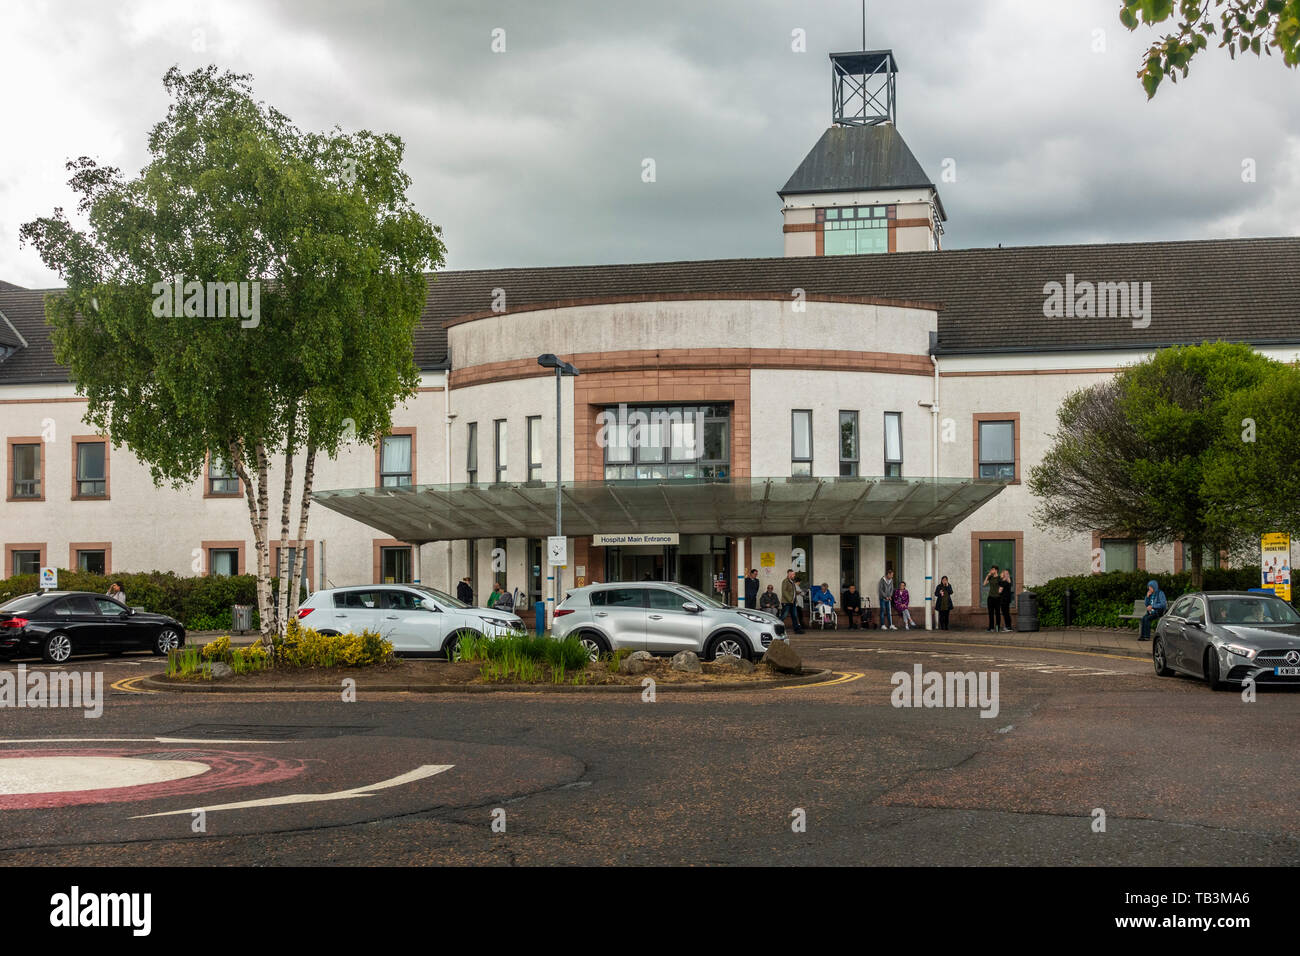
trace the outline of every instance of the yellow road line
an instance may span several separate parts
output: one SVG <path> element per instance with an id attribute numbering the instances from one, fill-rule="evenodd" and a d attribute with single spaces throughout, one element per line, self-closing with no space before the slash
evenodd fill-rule
<path id="1" fill-rule="evenodd" d="M 865 676 L 863 673 L 853 672 L 833 672 L 835 675 L 834 679 L 817 683 L 796 685 L 774 688 L 780 690 L 787 690 L 802 689 L 816 687 L 823 687 L 852 682 Z"/>
<path id="2" fill-rule="evenodd" d="M 1151 659 L 1147 657 L 1135 657 L 1097 652 L 1083 651 L 1060 648 L 1002 644 L 989 644 L 969 642 L 949 642 L 923 641 L 924 646 L 977 647 L 1017 650 L 1031 650 L 1094 657 L 1143 662 L 1147 662 Z M 877 644 L 898 644 L 908 646 L 917 646 L 916 642 L 906 641 L 873 641 Z M 828 648 L 828 650 L 847 650 L 847 648 Z"/>
<path id="3" fill-rule="evenodd" d="M 127 678 L 117 681 L 110 685 L 112 689 L 122 692 L 141 694 L 155 694 L 160 693 L 159 691 L 142 689 L 133 686 L 138 682 L 143 680 L 152 675 L 142 675 L 135 677 Z"/>

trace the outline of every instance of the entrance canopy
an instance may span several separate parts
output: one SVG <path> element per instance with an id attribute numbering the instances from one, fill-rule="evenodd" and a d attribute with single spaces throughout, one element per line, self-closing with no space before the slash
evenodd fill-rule
<path id="1" fill-rule="evenodd" d="M 563 533 L 569 537 L 608 533 L 675 533 L 744 536 L 797 534 L 892 535 L 927 538 L 947 533 L 999 493 L 1006 482 L 949 478 L 931 479 L 775 477 L 729 481 L 652 479 L 563 483 Z M 312 497 L 323 506 L 409 543 L 493 537 L 545 537 L 555 533 L 555 483 L 523 483 L 427 485 L 398 488 L 372 488 L 316 492 Z"/>

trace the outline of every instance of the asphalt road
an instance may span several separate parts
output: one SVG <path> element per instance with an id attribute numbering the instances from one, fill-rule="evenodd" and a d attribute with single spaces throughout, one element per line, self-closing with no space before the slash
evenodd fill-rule
<path id="1" fill-rule="evenodd" d="M 345 704 L 340 696 L 172 695 L 110 691 L 97 720 L 72 710 L 0 710 L 0 864 L 181 865 L 372 864 L 980 864 L 1101 865 L 1294 864 L 1300 861 L 1300 780 L 1294 750 L 1300 691 L 1262 690 L 1253 704 L 1186 679 L 1155 677 L 1148 661 L 1117 655 L 963 645 L 862 637 L 804 636 L 795 646 L 806 660 L 842 674 L 834 683 L 750 693 L 678 693 L 661 686 L 653 703 L 629 695 L 376 695 Z M 979 707 L 897 707 L 891 703 L 896 673 L 912 677 L 915 664 L 925 672 L 998 673 L 997 715 L 983 718 Z M 74 669 L 102 671 L 107 685 L 157 669 L 155 658 L 74 660 Z"/>

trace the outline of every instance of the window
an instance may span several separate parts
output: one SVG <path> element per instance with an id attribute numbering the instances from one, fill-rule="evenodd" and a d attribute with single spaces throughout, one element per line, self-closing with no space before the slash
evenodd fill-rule
<path id="1" fill-rule="evenodd" d="M 123 604 L 112 598 L 106 597 L 95 597 L 93 600 L 98 612 L 102 617 L 119 618 L 126 613 L 126 609 Z"/>
<path id="2" fill-rule="evenodd" d="M 809 535 L 796 535 L 791 538 L 792 550 L 791 563 L 787 566 L 795 569 L 797 577 L 806 589 L 810 589 L 814 582 L 813 547 L 813 538 Z M 799 558 L 801 552 L 802 557 L 803 569 L 799 568 Z"/>
<path id="3" fill-rule="evenodd" d="M 812 424 L 812 410 L 797 409 L 792 412 L 791 476 L 808 476 L 812 475 L 813 455 Z"/>
<path id="4" fill-rule="evenodd" d="M 841 207 L 817 210 L 817 220 L 823 231 L 825 255 L 845 255 L 885 253 L 889 251 L 889 223 L 896 218 L 896 207 L 892 205 L 873 205 L 869 206 Z"/>
<path id="5" fill-rule="evenodd" d="M 41 480 L 42 476 L 41 443 L 10 444 L 11 462 L 10 472 L 12 477 L 11 497 L 17 499 L 38 499 L 43 496 Z"/>
<path id="6" fill-rule="evenodd" d="M 340 591 L 334 594 L 334 607 L 359 610 L 366 609 L 380 609 L 380 592 L 373 590 Z"/>
<path id="7" fill-rule="evenodd" d="M 239 553 L 237 549 L 214 548 L 209 550 L 209 560 L 210 576 L 233 576 L 239 574 Z"/>
<path id="8" fill-rule="evenodd" d="M 467 480 L 470 485 L 477 483 L 478 465 L 478 443 L 477 422 L 472 422 L 468 424 L 467 443 L 467 459 L 466 464 Z"/>
<path id="9" fill-rule="evenodd" d="M 106 574 L 106 555 L 104 550 L 77 550 L 76 555 L 77 570 L 84 572 L 101 575 Z"/>
<path id="10" fill-rule="evenodd" d="M 542 461 L 541 440 L 541 416 L 532 416 L 527 418 L 528 472 L 527 477 L 529 481 L 541 480 Z"/>
<path id="11" fill-rule="evenodd" d="M 1137 539 L 1127 538 L 1100 538 L 1101 560 L 1101 570 L 1105 572 L 1114 571 L 1136 571 L 1139 566 L 1139 543 Z"/>
<path id="12" fill-rule="evenodd" d="M 859 559 L 859 538 L 855 535 L 852 536 L 840 536 L 840 584 L 841 592 L 846 591 L 849 585 L 859 585 L 859 573 L 858 569 Z"/>
<path id="13" fill-rule="evenodd" d="M 633 587 L 627 588 L 615 588 L 593 591 L 590 596 L 590 603 L 595 606 L 604 607 L 630 607 L 640 608 L 645 605 L 645 589 Z"/>
<path id="14" fill-rule="evenodd" d="M 885 547 L 885 571 L 893 570 L 895 574 L 895 585 L 903 579 L 903 538 L 896 536 L 886 536 L 884 541 Z"/>
<path id="15" fill-rule="evenodd" d="M 97 601 L 85 596 L 74 596 L 55 603 L 52 608 L 53 612 L 59 616 L 86 615 L 84 616 L 99 615 Z M 122 606 L 117 604 L 117 614 L 122 610 Z"/>
<path id="16" fill-rule="evenodd" d="M 491 579 L 494 584 L 498 584 L 504 589 L 507 578 L 505 561 L 506 561 L 508 543 L 506 538 L 494 538 L 491 571 Z M 498 557 L 501 562 L 498 564 Z M 485 602 L 485 598 L 480 603 Z"/>
<path id="17" fill-rule="evenodd" d="M 76 497 L 107 497 L 107 462 L 106 443 L 102 441 L 79 441 L 75 443 L 76 465 Z"/>
<path id="18" fill-rule="evenodd" d="M 857 411 L 846 411 L 840 410 L 839 415 L 840 477 L 854 477 L 858 476 L 859 456 L 859 415 Z"/>
<path id="19" fill-rule="evenodd" d="M 230 495 L 236 496 L 240 494 L 239 479 L 233 467 L 220 457 L 214 454 L 210 456 L 208 468 L 208 479 L 209 485 L 208 494 L 213 496 Z"/>
<path id="20" fill-rule="evenodd" d="M 1012 539 L 980 539 L 979 544 L 979 592 L 981 604 L 987 604 L 989 587 L 985 580 L 991 568 L 995 565 L 1002 571 L 1010 571 L 1014 584 L 1015 575 L 1016 541 Z"/>
<path id="21" fill-rule="evenodd" d="M 729 444 L 731 409 L 729 405 L 703 406 L 642 406 L 607 408 L 602 411 L 598 441 L 604 445 L 605 476 L 607 480 L 727 478 L 730 469 Z"/>
<path id="22" fill-rule="evenodd" d="M 1016 426 L 1015 420 L 1001 421 L 977 421 L 978 433 L 978 477 L 984 479 L 1016 480 L 1015 432 Z"/>
<path id="23" fill-rule="evenodd" d="M 12 550 L 11 573 L 15 575 L 22 574 L 37 574 L 41 565 L 41 552 L 37 550 Z"/>
<path id="24" fill-rule="evenodd" d="M 884 416 L 884 477 L 901 478 L 903 460 L 901 434 L 901 422 L 902 414 L 898 412 L 886 412 Z"/>
<path id="25" fill-rule="evenodd" d="M 413 435 L 408 434 L 394 434 L 383 437 L 381 446 L 380 487 L 409 487 L 413 481 L 412 458 Z"/>
<path id="26" fill-rule="evenodd" d="M 651 588 L 645 590 L 648 596 L 650 608 L 657 611 L 670 611 L 682 613 L 686 613 L 683 609 L 683 604 L 691 600 L 677 591 L 665 589 Z"/>
<path id="27" fill-rule="evenodd" d="M 401 547 L 381 547 L 380 552 L 380 560 L 381 582 L 387 584 L 405 584 L 412 583 L 411 572 L 411 550 L 409 546 Z"/>
<path id="28" fill-rule="evenodd" d="M 500 483 L 506 481 L 507 465 L 507 420 L 494 420 L 494 481 Z"/>

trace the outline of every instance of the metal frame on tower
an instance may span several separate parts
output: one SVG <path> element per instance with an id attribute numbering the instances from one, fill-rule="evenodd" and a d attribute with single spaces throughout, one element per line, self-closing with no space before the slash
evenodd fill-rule
<path id="1" fill-rule="evenodd" d="M 886 123 L 896 124 L 896 77 L 898 69 L 892 50 L 878 50 L 829 54 L 832 65 L 832 111 L 834 124 L 844 126 L 871 126 Z"/>

